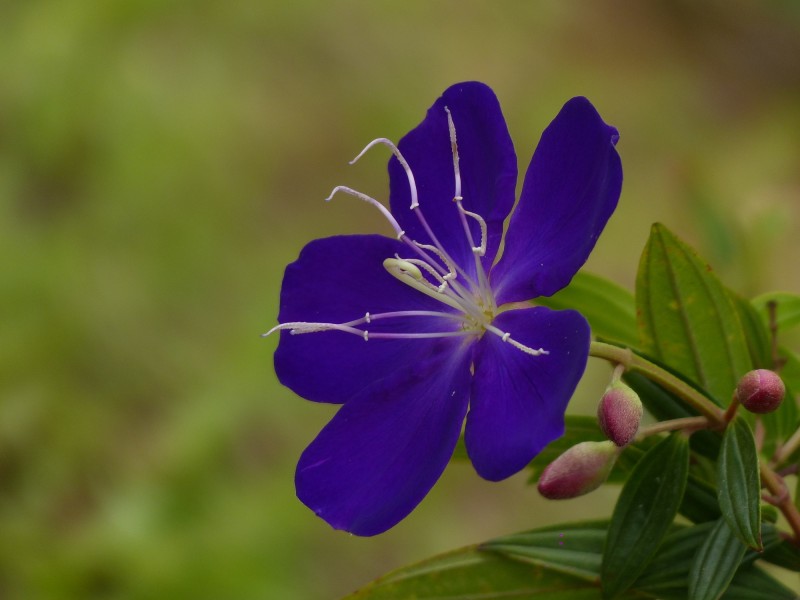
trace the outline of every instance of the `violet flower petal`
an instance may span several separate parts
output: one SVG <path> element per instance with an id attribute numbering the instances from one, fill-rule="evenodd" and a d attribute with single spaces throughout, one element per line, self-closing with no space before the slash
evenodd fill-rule
<path id="1" fill-rule="evenodd" d="M 591 103 L 586 98 L 578 97 L 568 101 L 543 134 L 527 171 L 519 204 L 511 217 L 503 256 L 489 275 L 499 303 L 513 302 L 551 295 L 566 286 L 588 257 L 605 225 L 616 206 L 621 191 L 622 177 L 621 162 L 614 146 L 619 136 L 616 129 L 605 124 Z"/>
<path id="2" fill-rule="evenodd" d="M 517 174 L 516 154 L 498 101 L 492 89 L 479 82 L 464 82 L 448 88 L 429 110 L 423 122 L 399 141 L 398 146 L 410 166 L 416 180 L 421 209 L 433 232 L 454 260 L 470 274 L 474 273 L 474 258 L 466 238 L 454 200 L 455 181 L 446 107 L 450 110 L 456 129 L 462 184 L 463 208 L 478 214 L 486 221 L 488 232 L 486 253 L 483 259 L 484 268 L 488 270 L 496 255 L 502 235 L 504 221 L 513 206 Z M 389 164 L 391 206 L 393 215 L 411 238 L 424 243 L 432 243 L 410 208 L 411 202 L 410 190 L 405 172 L 396 158 L 392 157 Z M 469 217 L 469 223 L 476 245 L 480 243 L 481 236 L 478 222 Z"/>
<path id="3" fill-rule="evenodd" d="M 549 353 L 531 357 L 495 335 L 486 334 L 479 342 L 475 354 L 475 372 L 465 434 L 466 448 L 478 475 L 493 481 L 501 480 L 521 470 L 549 443 L 563 434 L 565 409 L 586 366 L 590 340 L 590 329 L 584 317 L 575 311 L 553 311 L 542 306 L 501 313 L 492 324 L 510 334 L 511 338 L 533 349 L 543 348 Z"/>
<path id="4" fill-rule="evenodd" d="M 379 235 L 334 236 L 313 241 L 304 247 L 297 261 L 287 266 L 282 284 L 278 319 L 280 323 L 303 321 L 342 323 L 363 317 L 367 313 L 416 310 L 452 312 L 451 308 L 415 290 L 392 277 L 383 267 L 383 259 L 409 251 L 402 243 Z M 280 382 L 305 399 L 321 402 L 342 403 L 375 380 L 407 367 L 416 360 L 421 347 L 431 344 L 433 340 L 405 339 L 397 340 L 371 339 L 367 342 L 357 335 L 335 331 L 328 331 L 293 335 L 288 331 L 283 331 L 274 358 L 275 370 Z M 455 327 L 454 322 L 430 317 L 375 322 L 369 325 L 370 331 L 440 331 Z"/>
<path id="5" fill-rule="evenodd" d="M 301 456 L 294 479 L 299 499 L 334 528 L 365 536 L 375 535 L 392 527 L 415 508 L 439 478 L 450 458 L 457 442 L 468 403 L 470 375 L 469 368 L 471 349 L 458 341 L 439 339 L 436 347 L 428 346 L 413 368 L 401 369 L 379 381 L 345 404 Z"/>

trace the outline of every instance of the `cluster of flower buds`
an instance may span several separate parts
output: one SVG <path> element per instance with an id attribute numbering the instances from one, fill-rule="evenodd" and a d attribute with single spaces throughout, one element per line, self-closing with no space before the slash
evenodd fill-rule
<path id="1" fill-rule="evenodd" d="M 744 408 L 753 413 L 764 414 L 775 410 L 782 404 L 786 391 L 784 383 L 775 372 L 764 369 L 757 369 L 749 372 L 742 377 L 738 383 L 735 393 L 736 399 Z"/>
<path id="2" fill-rule="evenodd" d="M 600 427 L 609 440 L 600 442 L 582 442 L 570 448 L 549 465 L 540 476 L 538 490 L 544 496 L 550 499 L 564 499 L 577 497 L 594 490 L 606 481 L 619 454 L 636 437 L 643 414 L 643 407 L 638 395 L 616 376 L 606 390 L 599 404 L 597 416 Z"/>

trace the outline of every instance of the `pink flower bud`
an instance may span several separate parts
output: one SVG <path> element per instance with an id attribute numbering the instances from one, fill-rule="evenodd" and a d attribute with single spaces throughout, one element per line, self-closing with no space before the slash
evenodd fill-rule
<path id="1" fill-rule="evenodd" d="M 643 406 L 637 394 L 629 387 L 621 382 L 616 382 L 608 387 L 600 402 L 597 415 L 600 427 L 608 438 L 618 446 L 623 447 L 630 443 L 637 434 L 643 413 Z"/>
<path id="2" fill-rule="evenodd" d="M 582 442 L 568 449 L 545 468 L 540 477 L 538 487 L 540 494 L 549 499 L 567 499 L 583 495 L 597 488 L 605 482 L 620 451 L 615 444 L 609 441 L 600 442 Z"/>
<path id="3" fill-rule="evenodd" d="M 740 380 L 736 389 L 736 396 L 739 401 L 748 411 L 761 414 L 771 412 L 777 409 L 783 400 L 786 391 L 783 381 L 775 372 L 764 369 L 749 371 Z"/>

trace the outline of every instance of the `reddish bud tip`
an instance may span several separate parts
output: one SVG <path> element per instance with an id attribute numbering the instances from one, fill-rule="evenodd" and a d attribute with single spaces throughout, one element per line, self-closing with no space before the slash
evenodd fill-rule
<path id="1" fill-rule="evenodd" d="M 740 380 L 736 389 L 736 396 L 738 400 L 748 411 L 760 414 L 772 412 L 778 408 L 783 400 L 786 391 L 783 381 L 775 372 L 764 369 L 749 371 Z"/>
<path id="2" fill-rule="evenodd" d="M 537 486 L 540 494 L 549 499 L 567 499 L 583 495 L 597 488 L 605 482 L 619 453 L 619 449 L 610 441 L 600 442 L 582 442 L 570 448 L 545 468 L 541 475 Z"/>
<path id="3" fill-rule="evenodd" d="M 608 387 L 599 404 L 597 413 L 599 424 L 606 436 L 619 447 L 623 447 L 630 443 L 637 434 L 643 413 L 643 406 L 637 394 L 629 387 L 621 382 L 616 382 Z"/>

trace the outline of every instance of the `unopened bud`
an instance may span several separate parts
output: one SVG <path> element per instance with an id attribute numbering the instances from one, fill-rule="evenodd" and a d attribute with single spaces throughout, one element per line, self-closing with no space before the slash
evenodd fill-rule
<path id="1" fill-rule="evenodd" d="M 597 415 L 600 427 L 607 437 L 618 446 L 623 447 L 630 443 L 637 434 L 643 413 L 643 406 L 637 394 L 629 387 L 623 383 L 618 381 L 608 387 L 600 402 Z"/>
<path id="2" fill-rule="evenodd" d="M 777 409 L 783 400 L 786 391 L 784 383 L 775 372 L 764 369 L 749 371 L 740 380 L 736 389 L 736 396 L 738 400 L 748 411 L 761 414 L 771 412 Z"/>
<path id="3" fill-rule="evenodd" d="M 608 440 L 600 442 L 582 442 L 568 449 L 545 468 L 541 475 L 537 486 L 540 494 L 549 499 L 567 499 L 583 495 L 597 488 L 606 481 L 619 453 L 617 446 Z"/>

